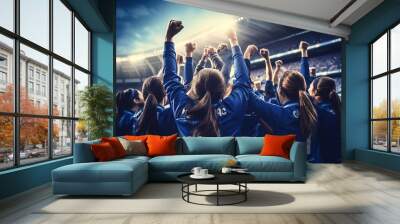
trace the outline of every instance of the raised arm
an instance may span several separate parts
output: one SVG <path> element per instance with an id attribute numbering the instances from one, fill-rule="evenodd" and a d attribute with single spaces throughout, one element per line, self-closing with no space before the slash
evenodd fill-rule
<path id="1" fill-rule="evenodd" d="M 283 61 L 282 60 L 278 60 L 276 61 L 275 62 L 275 69 L 273 75 L 273 84 L 276 85 L 278 84 L 279 79 L 279 75 L 281 71 L 283 63 Z"/>
<path id="2" fill-rule="evenodd" d="M 195 73 L 197 73 L 204 68 L 205 68 L 206 64 L 208 60 L 208 48 L 204 48 L 203 53 L 197 65 L 196 64 Z"/>
<path id="3" fill-rule="evenodd" d="M 208 54 L 210 58 L 212 63 L 212 67 L 220 71 L 222 70 L 224 63 L 222 59 L 217 53 L 216 49 L 213 47 L 209 47 L 208 50 Z"/>
<path id="4" fill-rule="evenodd" d="M 183 72 L 184 67 L 183 64 L 183 56 L 181 54 L 177 54 L 176 59 L 177 57 L 177 75 L 181 77 L 183 77 L 184 73 Z"/>
<path id="5" fill-rule="evenodd" d="M 233 62 L 232 58 L 232 54 L 228 47 L 229 46 L 225 43 L 221 43 L 218 45 L 217 52 L 218 54 L 221 58 L 224 64 L 221 71 L 222 72 L 225 79 L 225 82 L 228 83 L 230 79 L 230 75 L 231 69 Z"/>
<path id="6" fill-rule="evenodd" d="M 265 61 L 266 71 L 266 75 L 265 80 L 270 81 L 272 81 L 272 77 L 273 75 L 271 62 L 269 54 L 269 50 L 265 48 L 261 48 L 263 49 L 260 49 L 260 54 L 264 60 Z"/>
<path id="7" fill-rule="evenodd" d="M 250 77 L 251 66 L 251 62 L 250 60 L 253 55 L 258 51 L 258 49 L 256 45 L 248 45 L 243 55 L 244 59 L 248 72 L 248 76 Z"/>
<path id="8" fill-rule="evenodd" d="M 247 68 L 245 63 L 244 60 L 243 54 L 239 45 L 238 40 L 236 33 L 233 29 L 230 29 L 227 33 L 227 34 L 232 50 L 234 69 L 235 80 L 234 85 L 243 84 L 248 87 L 250 88 L 250 79 L 249 77 Z"/>
<path id="9" fill-rule="evenodd" d="M 186 96 L 186 91 L 183 85 L 180 81 L 180 77 L 177 75 L 177 71 L 176 54 L 174 45 L 173 41 L 173 37 L 183 29 L 182 21 L 171 20 L 168 25 L 165 44 L 164 47 L 163 58 L 164 62 L 163 67 L 164 76 L 163 79 L 163 83 L 167 93 L 168 98 L 175 116 L 179 116 L 179 114 L 183 109 L 186 104 L 185 104 L 189 99 L 187 95 Z"/>
<path id="10" fill-rule="evenodd" d="M 193 65 L 193 53 L 196 48 L 196 43 L 189 42 L 185 44 L 185 48 L 186 58 L 184 72 L 184 84 L 187 89 L 188 87 L 190 84 L 193 78 L 193 72 L 194 74 Z"/>
<path id="11" fill-rule="evenodd" d="M 307 86 L 307 90 L 311 82 L 311 79 L 309 70 L 308 53 L 308 49 L 309 45 L 307 42 L 303 41 L 301 41 L 299 45 L 299 49 L 301 53 L 300 70 L 301 74 L 304 76 Z"/>

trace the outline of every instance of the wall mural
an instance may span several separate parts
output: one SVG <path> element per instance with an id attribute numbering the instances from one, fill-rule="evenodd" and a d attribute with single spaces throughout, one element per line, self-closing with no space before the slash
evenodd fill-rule
<path id="1" fill-rule="evenodd" d="M 333 150 L 326 150 L 329 155 L 321 155 L 318 151 L 311 160 L 336 162 L 340 160 L 340 106 L 341 84 L 341 51 L 342 39 L 339 37 L 217 12 L 157 0 L 138 1 L 118 0 L 117 5 L 117 67 L 116 82 L 117 116 L 116 129 L 118 135 L 138 135 L 147 134 L 170 135 L 176 133 L 180 136 L 254 136 L 295 134 L 298 141 L 306 141 L 310 139 L 311 149 L 325 146 Z"/>

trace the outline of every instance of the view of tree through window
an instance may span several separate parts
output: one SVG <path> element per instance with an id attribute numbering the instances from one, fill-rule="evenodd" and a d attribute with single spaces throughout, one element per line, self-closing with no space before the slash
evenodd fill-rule
<path id="1" fill-rule="evenodd" d="M 400 56 L 400 25 L 397 25 L 385 33 L 371 44 L 371 105 L 371 144 L 373 149 L 377 150 L 400 153 L 400 93 L 399 89 L 400 83 L 400 64 L 399 60 Z"/>
<path id="2" fill-rule="evenodd" d="M 79 109 L 75 106 L 79 100 L 79 92 L 90 84 L 90 54 L 90 32 L 70 7 L 60 0 L 20 0 L 18 5 L 13 0 L 0 0 L 0 27 L 12 32 L 0 31 L 0 170 L 6 169 L 72 155 L 74 141 L 78 138 L 83 141 L 87 139 L 86 125 L 79 120 Z M 20 21 L 19 26 L 14 31 L 14 21 Z M 13 18 L 19 14 L 21 18 Z M 14 49 L 19 49 L 18 53 Z M 78 46 L 74 45 L 75 41 Z"/>

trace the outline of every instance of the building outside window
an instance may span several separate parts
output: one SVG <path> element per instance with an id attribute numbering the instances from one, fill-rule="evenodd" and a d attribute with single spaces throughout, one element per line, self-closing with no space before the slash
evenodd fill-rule
<path id="1" fill-rule="evenodd" d="M 32 81 L 29 81 L 28 84 L 28 93 L 30 94 L 34 94 L 34 85 Z"/>
<path id="2" fill-rule="evenodd" d="M 79 121 L 79 114 L 71 105 L 79 103 L 79 91 L 90 84 L 84 80 L 90 80 L 90 33 L 86 26 L 77 16 L 73 10 L 61 0 L 36 0 L 34 1 L 19 1 L 18 13 L 10 12 L 15 21 L 19 21 L 17 29 L 1 26 L 9 31 L 0 30 L 0 122 L 2 126 L 0 137 L 0 170 L 8 169 L 61 157 L 72 155 L 73 142 L 87 139 L 86 126 Z M 19 66 L 17 77 L 19 81 L 19 88 L 15 88 L 14 77 L 14 66 Z M 19 98 L 13 99 L 16 90 L 20 91 Z M 19 61 L 14 61 L 14 53 L 18 55 Z M 19 112 L 14 111 L 14 105 L 18 106 Z M 79 86 L 77 91 L 69 86 Z M 48 80 L 53 78 L 53 86 Z M 11 88 L 2 88 L 2 84 Z M 38 134 L 32 137 L 33 131 Z M 18 133 L 14 133 L 15 129 L 19 129 Z M 80 49 L 83 45 L 87 49 Z M 14 49 L 21 49 L 17 53 Z M 49 46 L 51 41 L 54 46 Z"/>

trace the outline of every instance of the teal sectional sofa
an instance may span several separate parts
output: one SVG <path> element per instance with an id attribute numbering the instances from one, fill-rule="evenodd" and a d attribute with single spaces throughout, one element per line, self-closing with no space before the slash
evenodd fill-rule
<path id="1" fill-rule="evenodd" d="M 304 182 L 306 178 L 306 148 L 305 143 L 295 142 L 292 146 L 290 153 L 290 159 L 272 156 L 258 156 L 263 144 L 263 137 L 185 137 L 177 139 L 177 155 L 152 157 L 140 156 L 129 156 L 121 159 L 105 162 L 96 162 L 89 145 L 99 142 L 95 141 L 75 144 L 74 163 L 66 166 L 60 167 L 52 171 L 53 194 L 82 195 L 132 195 L 142 186 L 148 182 L 176 181 L 178 175 L 189 172 L 194 167 L 199 166 L 208 169 L 212 172 L 217 172 L 226 165 L 228 160 L 236 160 L 241 167 L 246 169 L 256 177 L 256 181 L 263 182 Z"/>

